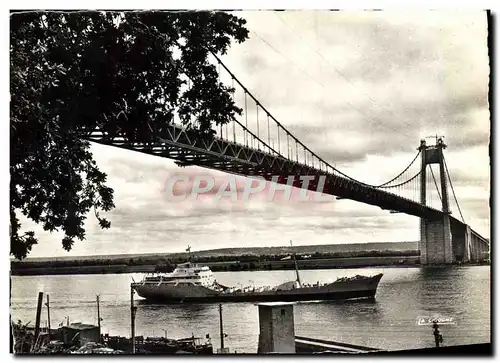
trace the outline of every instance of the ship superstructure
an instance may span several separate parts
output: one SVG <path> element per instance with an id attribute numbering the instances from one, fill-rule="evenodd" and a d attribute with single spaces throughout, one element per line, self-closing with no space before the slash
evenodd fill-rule
<path id="1" fill-rule="evenodd" d="M 142 283 L 146 284 L 170 286 L 195 286 L 212 287 L 216 281 L 213 273 L 208 266 L 190 262 L 187 262 L 182 264 L 177 265 L 172 273 L 153 273 L 145 275 Z"/>

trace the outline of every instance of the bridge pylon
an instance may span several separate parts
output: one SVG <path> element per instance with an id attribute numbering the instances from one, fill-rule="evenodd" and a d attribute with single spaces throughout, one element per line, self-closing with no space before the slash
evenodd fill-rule
<path id="1" fill-rule="evenodd" d="M 422 139 L 418 149 L 421 153 L 421 161 L 420 200 L 421 204 L 426 205 L 427 190 L 426 179 L 427 165 L 434 164 L 439 164 L 442 209 L 443 213 L 439 218 L 433 217 L 422 217 L 420 221 L 420 241 L 419 245 L 420 253 L 420 265 L 447 264 L 455 263 L 455 257 L 453 252 L 451 223 L 450 220 L 450 211 L 448 199 L 447 181 L 445 168 L 443 151 L 446 147 L 442 137 L 436 137 L 436 145 L 427 145 L 425 139 Z"/>

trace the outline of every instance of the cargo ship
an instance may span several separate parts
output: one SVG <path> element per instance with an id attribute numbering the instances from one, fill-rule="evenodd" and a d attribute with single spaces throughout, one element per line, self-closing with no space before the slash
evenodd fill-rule
<path id="1" fill-rule="evenodd" d="M 342 277 L 330 283 L 303 284 L 300 279 L 297 263 L 294 255 L 296 279 L 274 287 L 269 286 L 240 288 L 224 286 L 216 281 L 213 273 L 208 266 L 191 262 L 179 264 L 172 273 L 160 273 L 146 274 L 141 282 L 133 282 L 131 286 L 139 296 L 144 298 L 148 301 L 158 303 L 205 303 L 232 302 L 315 301 L 330 301 L 360 299 L 371 299 L 375 297 L 378 285 L 383 275 L 366 276 Z"/>

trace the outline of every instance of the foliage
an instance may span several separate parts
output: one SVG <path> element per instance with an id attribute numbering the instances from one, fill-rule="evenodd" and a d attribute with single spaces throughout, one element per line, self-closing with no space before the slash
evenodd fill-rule
<path id="1" fill-rule="evenodd" d="M 11 155 L 10 160 L 10 200 L 11 254 L 20 259 L 26 257 L 38 240 L 33 231 L 22 232 L 18 216 L 19 212 L 48 231 L 63 230 L 63 248 L 70 251 L 76 239 L 85 240 L 84 221 L 92 208 L 102 228 L 109 228 L 111 223 L 98 213 L 114 209 L 113 190 L 106 185 L 106 174 L 100 171 L 84 137 L 97 129 L 110 137 L 121 136 L 133 142 L 155 143 L 176 112 L 187 128 L 201 137 L 212 137 L 211 124 L 225 124 L 242 111 L 234 105 L 231 96 L 233 90 L 219 83 L 216 68 L 208 62 L 208 52 L 225 53 L 232 41 L 243 42 L 248 36 L 244 20 L 222 12 L 105 12 L 73 12 L 67 13 L 47 12 L 11 13 L 10 60 L 11 95 L 10 126 Z"/>
<path id="2" fill-rule="evenodd" d="M 182 258 L 161 258 L 157 256 L 138 256 L 133 258 L 127 257 L 122 257 L 110 259 L 95 259 L 40 261 L 11 261 L 11 269 L 12 273 L 27 274 L 28 269 L 40 269 L 39 272 L 48 273 L 57 273 L 62 268 L 80 267 L 79 272 L 92 271 L 95 266 L 104 266 L 104 272 L 128 271 L 126 266 L 148 266 L 155 265 L 155 272 L 172 272 L 177 264 L 187 261 Z M 293 260 L 280 261 L 286 255 L 278 256 L 278 258 L 272 259 L 265 255 L 257 256 L 257 260 L 253 259 L 246 260 L 250 255 L 240 256 L 194 256 L 194 262 L 201 263 L 207 263 L 213 271 L 220 271 L 229 270 L 236 271 L 244 269 L 273 269 L 273 265 L 282 268 L 294 268 Z M 418 260 L 419 250 L 395 251 L 387 250 L 385 251 L 359 251 L 328 253 L 319 253 L 316 257 L 309 259 L 302 259 L 298 255 L 297 259 L 301 264 L 311 268 L 315 263 L 322 266 L 331 266 L 333 262 L 329 259 L 346 259 L 334 263 L 348 264 L 351 257 L 379 258 L 388 257 L 400 257 L 408 262 Z M 29 273 L 37 272 L 33 270 Z"/>
<path id="3" fill-rule="evenodd" d="M 11 322 L 11 332 L 13 343 L 13 353 L 18 354 L 25 354 L 30 353 L 34 342 L 34 334 L 27 329 L 27 324 L 23 324 L 19 319 L 17 323 Z"/>
<path id="4" fill-rule="evenodd" d="M 155 272 L 164 273 L 170 273 L 174 271 L 175 267 L 175 265 L 167 264 L 160 264 L 155 266 Z"/>

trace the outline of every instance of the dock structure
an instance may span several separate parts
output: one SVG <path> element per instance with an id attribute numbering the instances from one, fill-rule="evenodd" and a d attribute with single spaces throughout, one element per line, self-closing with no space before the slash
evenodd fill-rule
<path id="1" fill-rule="evenodd" d="M 295 336 L 295 345 L 297 354 L 304 354 L 327 353 L 334 353 L 357 354 L 368 353 L 381 352 L 382 350 L 377 349 L 364 346 L 350 344 L 330 341 L 318 339 L 308 338 L 299 336 Z"/>
<path id="2" fill-rule="evenodd" d="M 259 335 L 258 354 L 300 354 L 323 353 L 343 353 L 354 354 L 380 352 L 379 349 L 356 345 L 303 337 L 295 336 L 294 317 L 294 303 L 286 302 L 272 302 L 257 304 L 259 311 Z"/>
<path id="3" fill-rule="evenodd" d="M 259 324 L 260 328 L 259 335 L 258 354 L 291 354 L 295 353 L 294 309 L 293 308 L 294 303 L 275 302 L 257 304 L 259 309 Z"/>
<path id="4" fill-rule="evenodd" d="M 473 356 L 476 355 L 492 355 L 492 343 L 462 345 L 456 346 L 423 348 L 407 350 L 406 349 L 391 351 L 368 347 L 364 346 L 299 336 L 295 336 L 294 319 L 294 303 L 286 302 L 274 302 L 270 303 L 263 303 L 257 304 L 259 311 L 259 321 L 260 329 L 258 350 L 257 354 L 357 354 L 380 355 L 447 355 L 456 354 Z"/>

